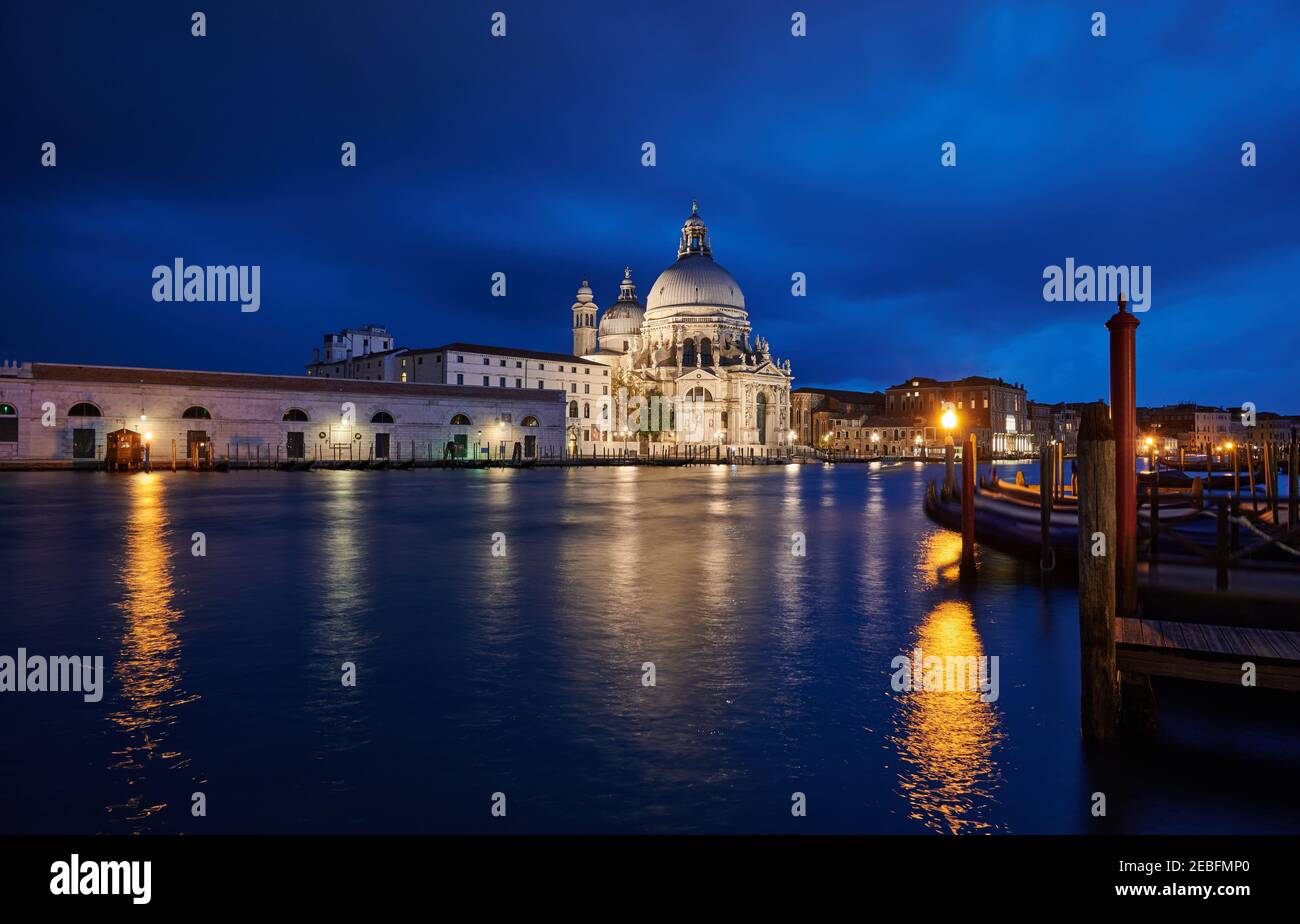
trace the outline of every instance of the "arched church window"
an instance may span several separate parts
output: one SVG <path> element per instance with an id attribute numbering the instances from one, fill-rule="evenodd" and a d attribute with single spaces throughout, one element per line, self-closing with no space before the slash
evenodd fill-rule
<path id="1" fill-rule="evenodd" d="M 701 364 L 708 366 L 713 366 L 713 357 L 712 346 L 710 338 L 706 337 L 700 341 L 700 346 Z"/>
<path id="2" fill-rule="evenodd" d="M 390 424 L 394 423 L 394 418 L 389 412 L 380 410 L 372 416 L 371 421 L 373 423 Z"/>
<path id="3" fill-rule="evenodd" d="M 93 404 L 88 402 L 82 402 L 74 405 L 68 412 L 68 417 L 98 417 L 102 416 L 99 408 Z"/>
<path id="4" fill-rule="evenodd" d="M 207 408 L 200 406 L 191 406 L 184 411 L 182 415 L 182 419 L 211 419 L 211 415 Z"/>
<path id="5" fill-rule="evenodd" d="M 682 349 L 682 365 L 689 366 L 695 365 L 695 355 L 696 357 L 695 343 L 693 339 L 688 339 L 683 342 Z"/>
<path id="6" fill-rule="evenodd" d="M 301 422 L 308 421 L 308 416 L 303 410 L 296 408 L 291 408 L 284 413 L 282 417 L 282 421 L 288 421 Z"/>
<path id="7" fill-rule="evenodd" d="M 472 425 L 471 419 L 466 414 L 457 414 L 452 417 L 450 424 L 452 426 L 468 426 Z"/>
<path id="8" fill-rule="evenodd" d="M 569 402 L 569 412 L 568 416 L 571 418 L 577 418 L 578 414 L 578 406 L 576 400 L 574 400 Z"/>
<path id="9" fill-rule="evenodd" d="M 538 420 L 535 416 L 529 415 L 522 420 L 521 425 L 525 427 L 534 427 L 538 426 Z"/>
<path id="10" fill-rule="evenodd" d="M 584 402 L 583 409 L 583 418 L 590 418 L 590 402 Z"/>

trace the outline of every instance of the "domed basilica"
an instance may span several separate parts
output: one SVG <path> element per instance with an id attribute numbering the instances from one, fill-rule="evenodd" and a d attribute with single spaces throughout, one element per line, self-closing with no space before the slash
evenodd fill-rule
<path id="1" fill-rule="evenodd" d="M 584 279 L 572 308 L 574 354 L 611 367 L 610 401 L 602 402 L 598 424 L 585 439 L 608 439 L 630 430 L 644 452 L 686 444 L 718 445 L 739 449 L 784 446 L 789 442 L 791 363 L 774 358 L 764 337 L 752 336 L 743 292 L 731 274 L 715 261 L 707 228 L 695 204 L 681 231 L 676 261 L 661 273 L 650 288 L 645 306 L 638 297 L 630 268 L 625 269 L 617 300 L 601 314 L 588 281 Z"/>

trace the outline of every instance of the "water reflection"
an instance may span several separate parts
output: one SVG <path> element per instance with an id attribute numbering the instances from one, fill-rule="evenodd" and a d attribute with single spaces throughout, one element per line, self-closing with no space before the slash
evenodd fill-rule
<path id="1" fill-rule="evenodd" d="M 364 696 L 368 686 L 360 680 L 346 689 L 341 686 L 342 664 L 352 662 L 359 677 L 368 667 L 365 657 L 375 638 L 364 626 L 363 616 L 367 608 L 370 539 L 367 518 L 373 516 L 360 501 L 358 486 L 362 474 L 345 471 L 326 473 L 330 480 L 323 502 L 324 528 L 319 544 L 320 561 L 316 571 L 318 591 L 311 628 L 313 696 L 307 707 L 320 729 L 319 747 L 324 754 L 348 751 L 368 745 L 363 722 L 354 707 Z"/>
<path id="2" fill-rule="evenodd" d="M 164 746 L 170 729 L 177 720 L 177 708 L 199 698 L 183 692 L 179 667 L 181 648 L 174 626 L 184 613 L 176 605 L 164 480 L 159 475 L 143 473 L 130 477 L 130 507 L 121 539 L 122 557 L 120 572 L 122 598 L 119 605 L 125 616 L 124 631 L 114 670 L 120 689 L 115 710 L 108 718 L 126 737 L 122 746 L 114 751 L 112 769 L 124 772 L 132 794 L 121 803 L 105 806 L 110 815 L 121 815 L 136 823 L 150 818 L 167 807 L 166 802 L 156 802 L 149 798 L 146 788 L 150 768 L 168 770 L 188 767 L 188 758 Z"/>
<path id="3" fill-rule="evenodd" d="M 962 538 L 960 533 L 944 529 L 932 529 L 928 535 L 921 537 L 920 548 L 921 561 L 918 568 L 923 585 L 932 588 L 944 583 L 956 582 L 960 576 L 960 563 L 962 547 Z"/>
<path id="4" fill-rule="evenodd" d="M 994 752 L 1005 736 L 993 704 L 980 701 L 978 690 L 950 691 L 898 692 L 892 739 L 903 765 L 897 778 L 902 793 L 911 806 L 910 816 L 931 830 L 943 833 L 973 833 L 998 831 L 1003 827 L 988 819 L 1001 778 Z M 916 633 L 913 649 L 919 648 L 925 657 L 982 657 L 984 652 L 969 603 L 955 600 L 942 602 L 930 611 Z"/>

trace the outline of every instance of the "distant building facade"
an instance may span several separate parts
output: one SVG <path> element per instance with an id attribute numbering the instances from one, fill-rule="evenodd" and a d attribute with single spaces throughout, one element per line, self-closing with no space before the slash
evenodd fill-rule
<path id="1" fill-rule="evenodd" d="M 817 448 L 828 448 L 838 430 L 847 429 L 842 423 L 882 415 L 885 404 L 884 393 L 802 387 L 791 392 L 792 415 L 795 444 Z"/>
<path id="2" fill-rule="evenodd" d="M 522 457 L 561 456 L 565 450 L 565 405 L 558 391 L 468 387 L 229 373 L 34 363 L 0 367 L 0 463 L 94 463 L 104 456 L 109 434 L 121 430 L 135 431 L 152 446 L 154 465 L 169 461 L 173 448 L 181 460 L 199 452 L 206 462 L 230 458 L 301 459 L 441 458 L 449 451 L 457 457 L 511 458 L 518 443 Z"/>
<path id="3" fill-rule="evenodd" d="M 958 380 L 938 380 L 927 377 L 914 377 L 886 390 L 885 417 L 906 421 L 921 434 L 926 445 L 941 445 L 946 435 L 940 422 L 946 408 L 951 407 L 957 415 L 958 424 L 953 434 L 954 441 L 964 440 L 971 433 L 975 433 L 977 450 L 982 458 L 1029 455 L 1036 448 L 1029 426 L 1027 395 L 1023 385 L 985 376 L 969 376 Z"/>

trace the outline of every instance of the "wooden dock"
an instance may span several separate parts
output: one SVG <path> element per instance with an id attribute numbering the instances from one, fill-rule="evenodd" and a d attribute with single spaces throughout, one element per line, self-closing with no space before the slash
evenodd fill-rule
<path id="1" fill-rule="evenodd" d="M 1296 631 L 1150 619 L 1117 617 L 1115 621 L 1115 634 L 1117 666 L 1120 671 L 1150 676 L 1242 685 L 1244 662 L 1251 662 L 1256 666 L 1255 684 L 1260 687 L 1300 692 L 1300 632 Z"/>

